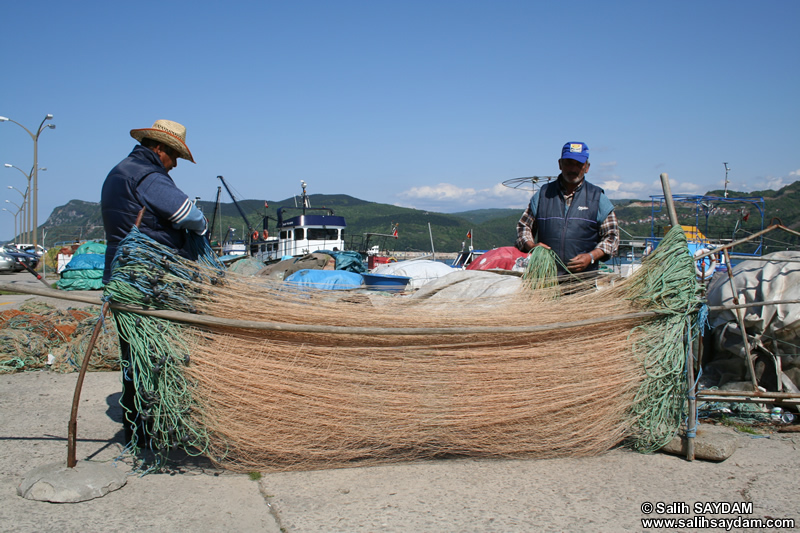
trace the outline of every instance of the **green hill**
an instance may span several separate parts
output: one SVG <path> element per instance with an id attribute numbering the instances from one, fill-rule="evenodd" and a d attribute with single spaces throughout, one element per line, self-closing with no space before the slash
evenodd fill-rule
<path id="1" fill-rule="evenodd" d="M 522 209 L 484 209 L 448 214 L 425 211 L 366 201 L 346 195 L 329 195 L 315 194 L 309 196 L 311 206 L 316 208 L 327 207 L 347 221 L 346 240 L 350 247 L 358 249 L 365 233 L 390 233 L 393 224 L 398 224 L 399 239 L 387 238 L 378 243 L 383 249 L 402 251 L 429 251 L 431 247 L 431 234 L 436 252 L 454 252 L 460 250 L 471 229 L 474 248 L 483 249 L 513 245 L 516 225 Z M 45 232 L 45 245 L 50 246 L 57 242 L 91 239 L 104 239 L 99 203 L 72 200 L 65 205 L 54 209 L 47 221 L 40 228 L 40 236 Z M 697 226 L 711 238 L 742 238 L 761 229 L 761 214 L 751 206 L 744 206 L 749 216 L 738 207 L 718 201 L 698 218 L 692 209 L 676 203 L 680 223 Z M 728 191 L 728 198 L 764 196 L 764 226 L 768 225 L 773 218 L 795 231 L 800 230 L 800 180 L 777 191 L 770 190 L 749 192 Z M 651 225 L 652 206 L 649 200 L 615 200 L 616 212 L 619 219 L 623 238 L 650 236 L 652 226 L 658 234 L 668 224 L 665 210 L 656 212 L 655 226 Z M 244 200 L 239 203 L 253 228 L 261 231 L 263 217 L 267 215 L 270 232 L 274 230 L 278 207 L 295 205 L 294 197 L 270 202 L 266 209 L 262 200 Z M 212 238 L 217 238 L 233 227 L 236 238 L 242 238 L 249 231 L 233 202 L 221 203 L 212 230 Z M 765 239 L 765 253 L 789 247 L 797 248 L 800 238 L 781 232 L 774 232 Z M 199 201 L 198 205 L 210 221 L 214 218 L 215 202 Z M 706 195 L 724 197 L 723 191 L 711 191 Z M 290 210 L 287 216 L 297 213 Z"/>
<path id="2" fill-rule="evenodd" d="M 346 195 L 316 195 L 308 195 L 312 208 L 329 208 L 347 220 L 346 241 L 351 248 L 358 249 L 365 233 L 390 233 L 393 225 L 398 224 L 398 239 L 386 238 L 376 242 L 384 249 L 402 251 L 429 251 L 431 247 L 431 234 L 436 252 L 452 252 L 460 250 L 468 232 L 472 229 L 473 245 L 477 248 L 489 248 L 513 244 L 515 224 L 520 215 L 514 210 L 490 210 L 506 216 L 502 219 L 488 217 L 484 214 L 477 218 L 486 220 L 477 224 L 470 214 L 445 214 L 365 201 Z M 88 239 L 104 239 L 99 203 L 74 200 L 55 209 L 40 230 L 46 232 L 46 246 L 61 242 Z M 250 231 L 233 203 L 220 203 L 219 212 L 215 215 L 215 202 L 199 201 L 198 205 L 209 221 L 213 220 L 212 239 L 223 237 L 232 227 L 234 238 L 241 239 Z M 244 200 L 238 202 L 252 228 L 260 231 L 266 215 L 270 232 L 274 232 L 277 211 L 281 206 L 293 207 L 295 203 L 293 197 L 279 201 L 270 201 L 267 209 L 262 200 Z M 294 216 L 298 211 L 288 210 L 285 216 Z M 507 217 L 510 223 L 502 222 Z"/>

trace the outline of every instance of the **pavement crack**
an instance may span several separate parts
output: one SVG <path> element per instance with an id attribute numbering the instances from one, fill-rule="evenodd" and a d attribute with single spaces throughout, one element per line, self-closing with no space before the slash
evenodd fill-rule
<path id="1" fill-rule="evenodd" d="M 272 499 L 276 496 L 269 493 L 266 489 L 265 484 L 263 479 L 258 481 L 259 491 L 267 506 L 270 514 L 273 518 L 277 526 L 282 533 L 286 533 L 288 530 L 283 524 L 280 514 L 276 506 L 272 504 Z"/>

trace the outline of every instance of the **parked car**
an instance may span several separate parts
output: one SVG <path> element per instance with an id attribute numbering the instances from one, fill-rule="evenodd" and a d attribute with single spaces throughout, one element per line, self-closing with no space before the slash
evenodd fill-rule
<path id="1" fill-rule="evenodd" d="M 16 271 L 19 266 L 15 258 L 8 254 L 4 252 L 0 252 L 0 272 L 12 272 Z"/>
<path id="2" fill-rule="evenodd" d="M 34 248 L 33 244 L 21 243 L 16 243 L 15 247 L 19 250 L 27 253 L 36 255 L 41 257 L 44 253 L 48 250 L 41 245 L 38 245 Z"/>
<path id="3" fill-rule="evenodd" d="M 39 257 L 33 254 L 26 253 L 18 249 L 13 245 L 4 245 L 0 250 L 0 251 L 14 258 L 17 263 L 15 266 L 15 271 L 20 271 L 25 270 L 25 267 L 18 263 L 20 260 L 33 269 L 37 268 L 39 261 Z"/>

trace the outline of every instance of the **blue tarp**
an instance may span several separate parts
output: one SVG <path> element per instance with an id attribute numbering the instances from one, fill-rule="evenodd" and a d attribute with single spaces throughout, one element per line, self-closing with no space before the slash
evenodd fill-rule
<path id="1" fill-rule="evenodd" d="M 353 251 L 340 251 L 320 250 L 316 253 L 323 253 L 333 256 L 335 260 L 335 269 L 358 273 L 363 273 L 368 271 L 367 267 L 364 264 L 360 253 Z"/>
<path id="2" fill-rule="evenodd" d="M 106 244 L 89 241 L 79 246 L 69 262 L 61 273 L 61 277 L 56 283 L 56 287 L 62 290 L 103 290 L 102 276 L 105 264 L 105 258 Z"/>
<path id="3" fill-rule="evenodd" d="M 98 270 L 103 271 L 105 259 L 104 255 L 89 253 L 85 253 L 79 254 L 77 252 L 66 266 L 63 272 L 77 270 Z"/>
<path id="4" fill-rule="evenodd" d="M 362 275 L 342 270 L 320 270 L 304 269 L 296 272 L 287 277 L 284 282 L 299 286 L 327 290 L 342 290 L 360 288 L 363 283 Z"/>

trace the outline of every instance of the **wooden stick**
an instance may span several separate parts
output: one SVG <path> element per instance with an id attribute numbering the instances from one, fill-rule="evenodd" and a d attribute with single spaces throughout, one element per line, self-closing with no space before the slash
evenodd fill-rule
<path id="1" fill-rule="evenodd" d="M 687 453 L 686 457 L 688 461 L 693 461 L 695 457 L 695 441 L 696 415 L 696 386 L 694 378 L 694 360 L 692 355 L 691 342 L 687 337 L 687 357 L 685 362 L 687 378 L 687 390 L 689 391 L 688 404 L 689 415 L 687 422 Z M 679 226 L 676 212 L 667 173 L 662 173 L 660 177 L 671 226 L 674 227 Z"/>
<path id="2" fill-rule="evenodd" d="M 158 317 L 180 322 L 211 326 L 268 331 L 279 331 L 299 333 L 314 333 L 352 335 L 378 335 L 401 336 L 434 335 L 459 335 L 499 333 L 504 334 L 514 334 L 535 333 L 583 327 L 606 323 L 657 317 L 659 313 L 648 311 L 632 313 L 610 317 L 602 317 L 577 321 L 533 326 L 482 326 L 441 328 L 409 327 L 397 328 L 377 327 L 331 326 L 251 321 L 221 318 L 204 315 L 198 315 L 174 311 L 152 310 L 112 303 L 111 309 L 129 311 L 139 314 Z"/>
<path id="3" fill-rule="evenodd" d="M 762 391 L 758 390 L 752 391 L 731 391 L 709 390 L 702 390 L 697 393 L 698 397 L 718 396 L 723 397 L 736 397 L 740 396 L 747 397 L 754 397 L 777 400 L 786 399 L 800 399 L 800 393 L 775 392 L 769 391 Z"/>
<path id="4" fill-rule="evenodd" d="M 689 326 L 687 326 L 687 359 L 686 363 L 687 373 L 687 378 L 689 385 L 688 408 L 687 437 L 687 448 L 686 457 L 689 462 L 694 461 L 695 457 L 695 440 L 697 421 L 697 413 L 696 409 L 697 403 L 696 397 L 697 391 L 697 384 L 694 377 L 694 359 L 692 349 L 692 343 L 689 338 L 688 331 Z"/>
<path id="5" fill-rule="evenodd" d="M 90 296 L 82 294 L 74 294 L 68 291 L 63 291 L 52 289 L 41 289 L 36 286 L 19 286 L 13 283 L 0 282 L 0 290 L 67 300 L 79 302 L 92 305 L 103 306 L 103 301 L 98 297 Z M 773 300 L 757 301 L 733 305 L 708 306 L 708 311 L 720 311 L 780 304 L 800 304 L 800 299 L 794 299 L 790 300 Z M 127 306 L 124 310 L 136 311 L 138 308 L 131 306 Z M 114 304 L 111 308 L 116 308 L 123 304 Z"/>
<path id="6" fill-rule="evenodd" d="M 768 227 L 745 238 L 730 242 L 730 243 L 716 247 L 714 249 L 695 256 L 695 260 L 700 260 L 710 255 L 717 253 L 722 250 L 731 249 L 736 246 L 756 239 L 757 238 L 776 229 L 780 229 L 785 231 L 794 235 L 800 236 L 800 233 L 797 232 L 780 224 L 769 225 Z"/>
<path id="7" fill-rule="evenodd" d="M 81 366 L 75 388 L 70 419 L 68 425 L 68 450 L 67 467 L 74 468 L 77 463 L 76 457 L 77 423 L 77 416 L 82 386 L 94 346 L 99 335 L 105 316 L 108 311 L 110 306 L 110 302 L 105 302 L 102 307 L 100 315 L 94 329 Z M 145 211 L 144 206 L 138 213 L 135 225 L 138 229 Z"/>
<path id="8" fill-rule="evenodd" d="M 671 226 L 679 226 L 677 215 L 674 204 L 673 198 L 671 194 L 671 189 L 667 173 L 662 173 L 660 177 L 666 205 Z"/>
<path id="9" fill-rule="evenodd" d="M 749 302 L 742 304 L 715 306 L 708 306 L 708 311 L 715 311 L 732 310 L 745 308 L 765 306 L 767 305 L 790 304 L 796 304 L 800 303 L 800 300 L 795 299 L 793 300 L 777 300 L 759 301 Z"/>
<path id="10" fill-rule="evenodd" d="M 445 335 L 455 335 L 495 333 L 534 333 L 588 326 L 612 322 L 651 318 L 660 314 L 653 311 L 644 311 L 609 317 L 603 317 L 578 321 L 534 326 L 484 326 L 441 328 L 410 328 L 328 326 L 240 320 L 223 318 L 172 311 L 150 309 L 112 302 L 110 306 L 113 309 L 203 326 L 215 326 L 242 329 L 304 333 L 387 335 L 407 336 L 440 334 Z M 60 291 L 43 289 L 36 287 L 14 288 L 12 284 L 0 283 L 0 289 L 58 298 L 68 299 L 98 305 L 104 304 L 99 298 L 80 296 L 71 298 Z"/>
<path id="11" fill-rule="evenodd" d="M 81 366 L 73 397 L 72 409 L 68 427 L 68 450 L 67 467 L 73 468 L 77 465 L 76 452 L 77 416 L 81 391 L 91 354 L 100 332 L 104 318 L 109 308 L 109 304 L 107 301 L 102 308 L 100 316 L 95 326 Z"/>
<path id="12" fill-rule="evenodd" d="M 46 287 L 50 287 L 50 284 L 46 281 L 42 275 L 28 265 L 20 258 L 18 261 L 20 265 L 21 265 L 30 273 L 35 276 L 37 280 L 44 284 Z"/>
<path id="13" fill-rule="evenodd" d="M 64 291 L 51 288 L 43 288 L 33 285 L 21 285 L 17 283 L 0 282 L 0 290 L 17 293 L 28 294 L 80 302 L 100 306 L 104 303 L 99 297 L 73 293 L 70 291 Z"/>
<path id="14" fill-rule="evenodd" d="M 743 319 L 741 308 L 736 308 L 735 313 L 738 325 L 741 331 L 744 346 L 749 369 L 751 376 L 751 380 L 754 390 L 758 389 L 757 379 L 755 375 L 755 371 L 753 359 L 748 338 Z M 733 280 L 733 275 L 731 270 L 729 267 L 727 270 L 728 279 L 730 284 L 734 305 L 739 305 L 737 290 Z M 724 249 L 723 252 L 726 259 L 726 263 L 730 266 L 730 257 L 727 249 Z"/>

